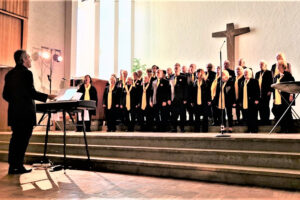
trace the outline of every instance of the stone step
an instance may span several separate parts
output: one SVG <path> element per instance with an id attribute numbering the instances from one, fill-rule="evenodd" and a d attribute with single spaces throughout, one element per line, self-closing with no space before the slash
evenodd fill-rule
<path id="1" fill-rule="evenodd" d="M 91 124 L 91 130 L 96 131 L 106 131 L 107 129 L 105 122 L 97 120 L 93 120 Z M 275 120 L 271 120 L 269 125 L 260 125 L 260 121 L 258 121 L 258 132 L 261 133 L 269 133 L 275 124 Z M 233 132 L 236 133 L 246 132 L 248 128 L 246 124 L 245 123 L 241 125 L 234 125 L 233 128 Z M 117 127 L 116 125 L 117 131 L 123 131 L 127 130 L 127 127 L 123 124 L 121 122 L 117 122 Z M 220 130 L 220 126 L 215 126 L 209 125 L 208 133 L 209 132 L 219 132 Z M 300 132 L 300 120 L 293 120 L 294 122 L 294 126 L 295 132 Z M 194 131 L 194 127 L 190 125 L 189 126 L 189 122 L 186 122 L 185 129 L 185 131 L 189 132 L 193 132 Z M 70 120 L 67 124 L 67 130 L 75 131 L 75 126 Z M 62 121 L 56 121 L 56 124 L 57 130 L 62 130 Z M 137 122 L 135 126 L 135 131 L 141 131 L 141 127 Z M 280 127 L 276 127 L 274 131 L 274 132 L 278 132 L 280 129 Z M 170 123 L 169 122 L 166 126 L 170 128 Z M 234 124 L 236 124 L 236 121 L 234 121 Z M 178 126 L 178 132 L 180 131 Z M 40 127 L 39 130 L 41 130 Z"/>
<path id="2" fill-rule="evenodd" d="M 90 145 L 89 148 L 90 155 L 96 157 L 112 157 L 134 159 L 157 160 L 163 161 L 182 162 L 197 163 L 220 164 L 246 166 L 276 168 L 296 169 L 300 169 L 300 153 L 269 152 L 265 151 L 254 151 L 232 150 L 208 149 L 198 149 L 176 148 L 150 147 L 119 146 L 99 145 Z M 86 154 L 85 146 L 76 144 L 68 144 L 66 149 L 67 155 L 80 156 L 85 156 Z M 58 144 L 48 143 L 47 154 L 58 154 L 63 155 L 63 144 Z M 34 153 L 44 153 L 44 143 L 30 143 L 27 149 L 27 152 Z M 8 151 L 8 142 L 0 142 L 0 150 Z"/>
<path id="3" fill-rule="evenodd" d="M 197 163 L 177 162 L 136 159 L 125 159 L 110 157 L 91 157 L 92 165 L 92 170 L 97 171 L 105 171 L 127 173 L 142 175 L 177 178 L 214 182 L 226 183 L 231 184 L 248 185 L 266 187 L 285 189 L 300 190 L 300 171 L 297 170 L 266 168 L 243 166 Z M 68 156 L 66 166 L 70 166 L 81 168 L 87 165 L 87 161 L 85 157 L 72 156 Z M 25 161 L 30 164 L 37 162 L 41 159 L 42 154 L 34 153 L 27 153 Z M 49 154 L 47 157 L 57 164 L 63 164 L 63 159 L 61 155 Z M 0 151 L 0 159 L 4 161 L 7 156 L 7 152 L 3 151 Z"/>
<path id="4" fill-rule="evenodd" d="M 151 134 L 134 132 L 130 133 L 109 133 L 93 132 L 87 134 L 88 144 L 91 145 L 102 145 L 125 146 L 157 147 L 176 148 L 203 149 L 213 149 L 257 151 L 291 152 L 295 152 L 300 153 L 300 137 L 289 138 L 284 135 L 252 134 L 232 134 L 232 137 L 224 138 L 214 137 L 217 135 L 212 133 L 202 134 L 193 134 L 187 133 L 183 134 L 165 133 L 153 133 Z M 66 140 L 67 144 L 84 144 L 83 134 L 75 132 L 67 132 L 67 138 Z M 61 132 L 49 132 L 49 143 L 56 143 L 63 144 L 63 136 Z M 40 143 L 44 143 L 45 135 L 43 132 L 37 133 L 35 131 L 29 142 Z M 0 141 L 10 141 L 11 133 L 0 133 Z"/>

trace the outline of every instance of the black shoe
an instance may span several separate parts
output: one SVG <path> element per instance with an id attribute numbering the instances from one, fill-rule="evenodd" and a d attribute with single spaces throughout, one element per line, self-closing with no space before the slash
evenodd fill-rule
<path id="1" fill-rule="evenodd" d="M 8 174 L 20 174 L 29 173 L 33 170 L 31 169 L 27 169 L 23 167 L 19 168 L 9 168 Z"/>
<path id="2" fill-rule="evenodd" d="M 232 130 L 228 130 L 227 133 L 232 133 Z"/>

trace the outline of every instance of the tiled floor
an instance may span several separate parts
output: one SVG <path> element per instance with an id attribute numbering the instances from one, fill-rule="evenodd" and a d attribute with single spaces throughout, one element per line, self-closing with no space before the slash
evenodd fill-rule
<path id="1" fill-rule="evenodd" d="M 300 199 L 300 192 L 285 191 L 261 188 L 229 185 L 192 181 L 150 177 L 131 175 L 73 170 L 66 170 L 65 175 L 63 171 L 49 172 L 44 169 L 35 169 L 32 173 L 21 175 L 7 175 L 8 163 L 0 163 L 0 199 L 198 199 L 220 200 L 229 199 L 276 199 L 280 200 L 284 199 L 293 200 Z"/>

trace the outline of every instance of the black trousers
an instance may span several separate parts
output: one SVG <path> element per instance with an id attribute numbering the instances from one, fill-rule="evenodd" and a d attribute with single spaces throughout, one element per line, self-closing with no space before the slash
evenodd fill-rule
<path id="1" fill-rule="evenodd" d="M 91 130 L 91 124 L 92 116 L 90 112 L 89 113 L 89 119 L 88 121 L 84 121 L 86 129 L 86 131 L 90 132 Z M 81 131 L 83 130 L 82 121 L 79 121 L 78 114 L 81 114 L 81 112 L 77 114 L 77 118 L 76 131 Z"/>
<path id="2" fill-rule="evenodd" d="M 257 119 L 258 105 L 251 105 L 253 106 L 249 106 L 248 109 L 243 109 L 243 116 L 246 116 L 248 129 L 248 132 L 252 132 L 256 133 L 258 130 Z"/>
<path id="3" fill-rule="evenodd" d="M 116 131 L 116 122 L 117 114 L 116 116 L 117 110 L 116 108 L 112 108 L 110 109 L 105 109 L 106 120 L 107 122 L 107 127 L 108 131 Z"/>
<path id="4" fill-rule="evenodd" d="M 135 122 L 136 116 L 136 109 L 134 108 L 130 109 L 129 111 L 126 109 L 125 108 L 124 117 L 124 122 L 127 127 L 127 130 L 130 131 L 134 131 Z"/>
<path id="5" fill-rule="evenodd" d="M 211 105 L 211 110 L 213 118 L 214 124 L 215 125 L 220 125 L 221 119 L 221 113 L 220 115 L 219 110 L 216 105 Z"/>
<path id="6" fill-rule="evenodd" d="M 194 121 L 194 113 L 195 115 L 194 107 L 191 106 L 189 102 L 186 107 L 187 107 L 187 111 L 189 116 L 189 120 L 188 120 L 190 123 L 192 125 Z"/>
<path id="7" fill-rule="evenodd" d="M 31 136 L 32 134 L 33 127 L 32 125 L 20 124 L 21 125 L 12 126 L 12 134 L 9 146 L 9 148 L 8 162 L 11 168 L 18 168 L 23 166 L 25 153 Z"/>
<path id="8" fill-rule="evenodd" d="M 195 116 L 194 131 L 196 132 L 200 132 L 200 128 L 202 124 L 202 132 L 208 132 L 208 115 L 209 107 L 207 106 L 201 105 L 197 105 L 194 107 L 195 111 Z M 201 125 L 201 123 L 200 117 L 203 116 L 202 123 Z"/>
<path id="9" fill-rule="evenodd" d="M 155 120 L 156 128 L 157 131 L 163 132 L 167 131 L 168 123 L 168 106 L 162 106 L 162 103 L 157 103 L 153 108 L 153 115 L 152 115 Z"/>
<path id="10" fill-rule="evenodd" d="M 147 105 L 145 109 L 145 110 L 140 109 L 141 115 L 141 119 L 142 131 L 148 131 L 152 130 L 153 126 L 153 116 L 151 115 L 153 115 L 152 111 L 153 113 L 153 108 L 148 105 Z"/>
<path id="11" fill-rule="evenodd" d="M 178 116 L 180 116 L 180 123 L 179 123 L 181 131 L 185 130 L 184 129 L 184 127 L 186 120 L 186 105 L 179 101 L 173 101 L 172 104 L 172 126 L 173 130 L 177 130 L 178 120 Z"/>
<path id="12" fill-rule="evenodd" d="M 269 104 L 270 100 L 270 96 L 264 96 L 266 97 L 262 97 L 259 102 L 258 109 L 259 114 L 261 121 L 262 124 L 264 125 L 269 123 L 270 115 L 270 109 Z"/>
<path id="13" fill-rule="evenodd" d="M 280 132 L 289 132 L 293 131 L 293 119 L 291 109 L 290 107 L 282 119 L 279 124 L 281 128 Z M 277 122 L 286 110 L 288 107 L 288 105 L 284 102 L 280 105 L 273 105 L 272 111 L 275 117 L 275 119 Z"/>
<path id="14" fill-rule="evenodd" d="M 233 125 L 233 121 L 232 110 L 232 106 L 227 106 L 229 107 L 225 107 L 225 109 L 223 110 L 223 114 L 224 115 L 222 117 L 222 113 L 222 109 L 218 109 L 218 111 L 220 118 L 223 117 L 223 124 L 225 127 L 226 125 L 226 119 L 225 115 L 227 116 L 228 126 L 228 127 L 232 127 Z"/>
<path id="15" fill-rule="evenodd" d="M 236 112 L 237 122 L 240 123 L 241 121 L 241 115 L 242 109 L 240 105 L 238 104 L 236 104 L 236 108 L 235 106 Z M 243 118 L 242 120 L 244 120 L 244 115 Z"/>

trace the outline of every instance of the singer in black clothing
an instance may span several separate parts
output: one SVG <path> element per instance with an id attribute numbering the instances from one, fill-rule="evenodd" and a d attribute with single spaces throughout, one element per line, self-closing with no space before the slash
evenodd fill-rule
<path id="1" fill-rule="evenodd" d="M 223 70 L 225 71 L 222 71 L 222 86 L 220 86 L 220 80 L 218 83 L 216 90 L 216 94 L 214 98 L 214 104 L 218 107 L 217 111 L 220 118 L 223 117 L 223 125 L 226 126 L 225 110 L 227 115 L 228 125 L 227 132 L 232 133 L 233 119 L 232 112 L 232 108 L 235 104 L 236 102 L 235 95 L 234 84 L 227 70 Z M 222 109 L 223 111 L 223 116 L 222 113 Z"/>
<path id="2" fill-rule="evenodd" d="M 267 69 L 267 65 L 265 61 L 260 61 L 260 67 L 261 71 L 257 72 L 255 76 L 255 79 L 258 80 L 260 92 L 260 95 L 258 109 L 262 125 L 266 125 L 270 124 L 269 120 L 270 116 L 270 106 L 269 108 L 270 99 L 272 92 L 271 84 L 273 83 L 272 72 L 268 70 Z"/>
<path id="3" fill-rule="evenodd" d="M 97 92 L 96 88 L 93 86 L 92 79 L 90 76 L 91 75 L 85 75 L 84 80 L 84 82 L 80 87 L 77 92 L 79 92 L 83 94 L 80 99 L 81 100 L 92 100 L 96 101 L 96 106 L 98 101 Z M 91 131 L 91 119 L 93 115 L 96 115 L 96 110 L 89 110 L 89 119 L 85 119 L 84 124 L 85 122 L 86 131 L 89 132 Z M 82 131 L 82 125 L 79 123 L 77 123 L 76 131 Z M 77 117 L 77 121 L 79 121 L 78 119 Z"/>
<path id="4" fill-rule="evenodd" d="M 211 103 L 211 97 L 210 88 L 207 80 L 206 82 L 203 77 L 204 73 L 203 69 L 198 69 L 197 72 L 197 80 L 194 81 L 192 95 L 188 98 L 192 99 L 188 102 L 191 102 L 191 105 L 195 111 L 195 118 L 194 131 L 199 133 L 201 125 L 200 117 L 203 116 L 202 125 L 202 132 L 207 132 L 208 130 L 208 117 L 209 111 L 208 113 L 209 106 Z"/>
<path id="5" fill-rule="evenodd" d="M 243 67 L 239 66 L 236 69 L 236 76 L 234 80 L 235 93 L 236 101 L 238 101 L 239 95 L 239 89 L 241 86 L 241 84 L 244 80 L 244 76 Z M 235 105 L 237 121 L 237 124 L 241 124 L 241 118 L 240 116 L 242 109 L 238 103 L 235 104 Z M 246 119 L 244 115 L 243 118 L 244 121 Z"/>
<path id="6" fill-rule="evenodd" d="M 136 107 L 138 103 L 138 99 L 136 97 L 136 88 L 133 84 L 133 79 L 130 77 L 128 77 L 127 80 L 126 84 L 125 84 L 123 89 L 122 89 L 120 101 L 120 108 L 123 109 L 124 109 L 124 122 L 127 127 L 127 131 L 134 131 L 135 122 L 136 114 Z"/>
<path id="7" fill-rule="evenodd" d="M 170 103 L 170 86 L 169 81 L 163 78 L 163 70 L 158 70 L 158 75 L 157 79 L 152 82 L 153 95 L 152 96 L 151 101 L 153 104 L 153 118 L 155 119 L 156 127 L 156 131 L 164 132 L 167 131 L 168 108 L 167 105 L 169 101 Z"/>
<path id="8" fill-rule="evenodd" d="M 189 68 L 189 72 L 187 76 L 188 92 L 188 96 L 190 97 L 193 93 L 193 86 L 195 81 L 197 77 L 196 72 L 196 66 L 195 64 L 191 64 Z M 189 121 L 190 125 L 193 125 L 194 123 L 194 113 L 195 115 L 194 109 L 191 105 L 190 98 L 188 98 L 187 109 L 187 110 L 189 117 Z"/>
<path id="9" fill-rule="evenodd" d="M 274 101 L 272 111 L 275 117 L 275 120 L 278 121 L 288 107 L 290 102 L 294 101 L 294 95 L 281 91 L 274 89 L 273 95 Z M 274 78 L 274 83 L 279 83 L 291 81 L 295 81 L 294 77 L 287 70 L 286 72 L 287 64 L 282 61 L 281 61 L 279 62 L 278 63 L 278 68 L 279 74 L 277 74 Z M 293 131 L 293 120 L 291 111 L 290 107 L 280 122 L 280 133 L 288 133 Z"/>
<path id="10" fill-rule="evenodd" d="M 252 71 L 248 68 L 244 70 L 244 75 L 245 79 L 241 84 L 241 86 L 239 90 L 239 97 L 238 101 L 243 110 L 243 118 L 245 115 L 247 122 L 248 128 L 247 132 L 252 133 L 256 133 L 258 132 L 257 119 L 257 114 L 259 99 L 259 85 L 257 80 L 252 78 Z"/>
<path id="11" fill-rule="evenodd" d="M 54 99 L 57 95 L 49 95 L 36 91 L 34 85 L 32 72 L 28 70 L 31 66 L 31 59 L 29 55 L 23 50 L 17 50 L 14 54 L 14 59 L 16 63 L 15 68 L 8 72 L 5 78 L 5 83 L 3 93 L 3 98 L 7 101 L 9 105 L 8 110 L 8 125 L 11 126 L 12 134 L 9 146 L 9 154 L 8 158 L 9 166 L 8 174 L 19 174 L 31 172 L 31 168 L 30 170 L 25 169 L 23 165 L 25 153 L 31 136 L 33 128 L 36 124 L 36 112 L 34 99 L 35 100 L 46 102 L 47 98 Z"/>
<path id="12" fill-rule="evenodd" d="M 142 92 L 139 97 L 140 97 L 140 101 L 141 103 L 140 107 L 142 119 L 141 117 L 141 130 L 144 131 L 149 131 L 152 129 L 153 123 L 153 119 L 152 115 L 153 111 L 153 104 L 151 100 L 152 95 L 153 97 L 153 91 L 151 83 L 150 85 L 150 80 L 148 76 L 145 76 L 143 80 L 142 87 Z"/>
<path id="13" fill-rule="evenodd" d="M 182 75 L 180 75 L 180 65 L 175 65 L 175 74 L 171 83 L 174 88 L 174 90 L 172 93 L 171 105 L 172 109 L 172 132 L 177 132 L 178 115 L 179 117 L 180 115 L 180 126 L 181 132 L 184 132 L 184 127 L 186 120 L 186 107 L 188 96 L 188 88 L 186 76 Z"/>
<path id="14" fill-rule="evenodd" d="M 107 124 L 107 132 L 115 132 L 116 130 L 116 120 L 118 115 L 117 112 L 119 111 L 120 97 L 121 89 L 116 85 L 116 81 L 115 77 L 111 76 L 109 85 L 107 85 L 104 91 L 103 98 L 103 108 L 105 108 L 105 113 Z"/>

